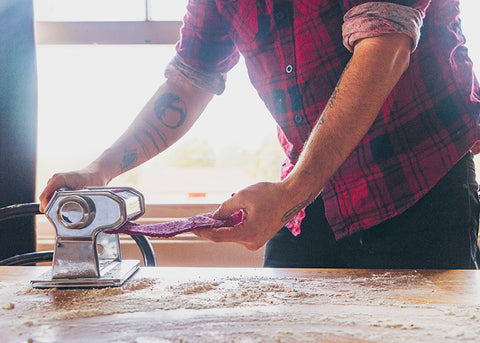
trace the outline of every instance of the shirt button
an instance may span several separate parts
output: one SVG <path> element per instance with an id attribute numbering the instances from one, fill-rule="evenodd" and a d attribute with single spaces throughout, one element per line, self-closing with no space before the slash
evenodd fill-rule
<path id="1" fill-rule="evenodd" d="M 293 70 L 293 66 L 290 64 L 288 65 L 287 65 L 285 69 L 286 73 L 290 74 Z"/>
<path id="2" fill-rule="evenodd" d="M 296 115 L 294 118 L 295 123 L 299 124 L 303 121 L 303 117 L 300 115 Z"/>

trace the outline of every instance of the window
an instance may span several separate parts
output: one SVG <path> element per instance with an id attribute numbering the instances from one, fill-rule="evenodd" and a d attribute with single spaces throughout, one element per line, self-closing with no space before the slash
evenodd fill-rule
<path id="1" fill-rule="evenodd" d="M 171 44 L 96 44 L 77 44 L 83 39 L 90 41 L 89 30 L 83 30 L 80 36 L 59 37 L 45 29 L 45 25 L 56 24 L 68 29 L 72 24 L 89 26 L 93 31 L 100 24 L 110 23 L 115 30 L 123 25 L 143 25 L 163 23 L 174 30 L 178 29 L 187 1 L 141 0 L 35 0 L 35 14 L 39 31 L 38 59 L 39 97 L 38 192 L 42 189 L 51 174 L 58 171 L 80 168 L 94 158 L 110 145 L 127 126 L 150 96 L 164 80 L 163 69 L 173 55 L 176 32 L 158 39 Z M 187 202 L 219 202 L 238 189 L 259 180 L 275 180 L 283 157 L 276 141 L 275 125 L 249 82 L 242 62 L 230 73 L 226 92 L 212 102 L 191 131 L 168 152 L 114 181 L 115 185 L 133 185 L 145 193 L 148 202 L 156 203 Z M 463 0 L 462 4 L 463 28 L 476 70 L 480 76 L 480 38 L 475 33 L 475 0 Z M 107 31 L 107 36 L 102 38 L 116 42 L 118 35 Z M 60 41 L 47 44 L 49 35 Z M 139 43 L 146 43 L 148 39 L 133 37 Z M 69 39 L 77 39 L 76 44 L 65 44 Z M 99 37 L 98 31 L 90 32 L 93 37 Z M 249 140 L 243 141 L 245 131 Z M 149 34 L 140 30 L 141 35 Z"/>
<path id="2" fill-rule="evenodd" d="M 39 106 L 38 179 L 39 192 L 51 173 L 81 168 L 95 158 L 121 134 L 164 79 L 163 74 L 164 67 L 173 56 L 173 47 L 166 45 L 88 45 L 60 46 L 38 46 Z M 232 193 L 256 180 L 277 179 L 282 156 L 276 141 L 275 126 L 261 102 L 249 85 L 243 65 L 239 65 L 230 75 L 228 91 L 213 101 L 191 131 L 166 153 L 158 156 L 140 167 L 121 176 L 112 183 L 116 185 L 131 185 L 143 192 L 149 203 L 190 202 L 220 202 Z M 243 142 L 244 135 L 248 131 L 248 140 Z"/>
<path id="3" fill-rule="evenodd" d="M 66 37 L 59 37 L 58 25 L 65 28 L 82 27 L 96 28 L 99 22 L 57 22 L 61 20 L 145 20 L 145 4 L 149 5 L 148 18 L 181 19 L 186 2 L 180 1 L 181 6 L 165 6 L 165 0 L 153 1 L 115 0 L 109 1 L 37 0 L 36 12 L 37 24 L 44 34 L 39 38 L 40 42 L 51 42 L 38 45 L 37 56 L 39 87 L 39 123 L 37 195 L 42 190 L 48 179 L 54 172 L 78 169 L 90 162 L 112 143 L 126 128 L 164 79 L 163 70 L 174 54 L 174 44 L 67 44 Z M 276 139 L 276 125 L 249 82 L 242 62 L 230 73 L 226 92 L 212 102 L 191 131 L 170 150 L 138 168 L 123 175 L 113 181 L 112 185 L 135 187 L 144 194 L 148 203 L 219 203 L 238 190 L 259 180 L 277 180 L 283 155 Z M 99 37 L 95 34 L 75 35 L 76 43 Z M 122 25 L 147 24 L 126 21 L 105 23 L 116 29 Z M 47 25 L 56 25 L 57 32 L 50 36 Z M 176 42 L 176 37 L 164 37 L 166 42 Z M 178 25 L 173 20 L 172 24 L 178 31 Z M 58 39 L 55 45 L 49 40 Z M 139 36 L 139 42 L 144 43 L 144 39 Z M 53 23 L 40 20 L 58 21 Z M 249 137 L 245 142 L 245 132 Z M 162 8 L 170 9 L 166 13 Z"/>
<path id="4" fill-rule="evenodd" d="M 167 22 L 168 26 L 177 31 L 187 1 L 142 0 L 35 0 L 35 12 L 39 33 L 38 58 L 39 90 L 39 128 L 37 193 L 41 191 L 49 176 L 55 172 L 80 168 L 97 156 L 114 141 L 128 125 L 150 96 L 164 80 L 163 73 L 164 67 L 173 56 L 176 33 L 158 39 L 172 44 L 104 44 L 64 44 L 70 39 L 89 42 L 92 37 L 99 38 L 97 31 L 81 30 L 81 36 L 73 34 L 66 37 L 57 37 L 62 31 L 55 27 L 56 35 L 48 31 L 48 25 L 61 25 L 67 29 L 74 25 L 91 25 L 92 30 L 101 24 L 111 24 L 112 32 L 108 31 L 102 39 L 116 42 L 118 29 L 122 24 L 129 25 Z M 220 202 L 233 192 L 258 180 L 277 180 L 280 163 L 283 157 L 276 141 L 275 124 L 249 83 L 243 64 L 241 63 L 230 73 L 226 92 L 212 102 L 191 131 L 169 151 L 114 181 L 113 185 L 132 185 L 144 193 L 149 203 Z M 480 38 L 475 33 L 474 0 L 462 0 L 463 27 L 477 72 L 480 76 Z M 59 41 L 45 45 L 52 36 Z M 150 40 L 133 36 L 141 43 Z M 139 30 L 141 35 L 149 35 L 148 31 Z M 249 140 L 243 141 L 245 131 Z"/>
<path id="5" fill-rule="evenodd" d="M 480 78 L 480 37 L 477 33 L 478 29 L 478 0 L 462 0 L 460 4 L 462 23 L 462 29 L 466 39 L 470 57 L 474 63 L 474 70 L 478 78 Z M 480 156 L 476 155 L 474 159 L 476 168 L 477 182 L 480 183 Z"/>
<path id="6" fill-rule="evenodd" d="M 35 0 L 39 94 L 37 196 L 41 192 L 49 177 L 56 172 L 81 168 L 95 158 L 122 133 L 154 92 L 164 81 L 164 68 L 173 55 L 186 0 L 103 0 Z M 169 220 L 211 211 L 232 193 L 258 180 L 277 180 L 283 155 L 276 139 L 276 126 L 250 84 L 242 62 L 229 75 L 229 81 L 225 93 L 212 102 L 190 132 L 168 151 L 113 181 L 112 186 L 132 186 L 145 194 L 148 212 L 140 220 L 145 223 Z M 168 240 L 152 239 L 158 264 L 165 266 L 223 266 L 258 267 L 262 265 L 262 250 L 253 253 L 236 244 L 216 244 L 202 240 L 191 234 L 185 234 Z M 37 217 L 37 250 L 51 250 L 54 244 L 52 227 L 44 217 Z M 133 240 L 121 236 L 122 253 L 125 258 L 141 258 Z M 248 141 L 242 142 L 245 132 L 248 132 Z"/>
<path id="7" fill-rule="evenodd" d="M 85 22 L 98 21 L 102 22 L 107 21 L 174 21 L 181 20 L 184 14 L 187 0 L 178 0 L 174 1 L 160 0 L 34 0 L 35 12 L 36 19 L 39 21 L 56 22 Z"/>
<path id="8" fill-rule="evenodd" d="M 474 0 L 461 0 L 460 4 L 462 23 L 462 30 L 466 38 L 470 56 L 474 62 L 474 67 L 477 77 L 480 77 L 480 38 L 477 33 L 478 29 L 478 10 L 477 12 L 478 5 L 478 1 Z"/>

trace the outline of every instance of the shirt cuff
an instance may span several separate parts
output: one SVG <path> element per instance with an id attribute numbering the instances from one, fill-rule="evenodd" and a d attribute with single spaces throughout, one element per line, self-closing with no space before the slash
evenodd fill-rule
<path id="1" fill-rule="evenodd" d="M 345 15 L 342 28 L 343 34 L 343 45 L 351 52 L 353 52 L 353 48 L 357 40 L 365 38 L 369 38 L 391 33 L 402 33 L 408 35 L 412 40 L 412 44 L 411 53 L 416 49 L 420 36 L 420 29 L 423 24 L 423 20 L 421 12 L 411 7 L 385 2 L 368 2 L 351 8 Z"/>
<path id="2" fill-rule="evenodd" d="M 177 54 L 167 66 L 165 70 L 165 76 L 167 79 L 179 77 L 188 81 L 194 86 L 207 91 L 211 93 L 219 95 L 222 94 L 225 89 L 226 78 L 226 74 L 206 72 L 195 68 L 187 63 Z"/>

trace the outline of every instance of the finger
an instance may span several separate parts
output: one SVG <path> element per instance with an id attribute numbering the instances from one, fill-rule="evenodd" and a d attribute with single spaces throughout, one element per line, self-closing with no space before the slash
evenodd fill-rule
<path id="1" fill-rule="evenodd" d="M 239 242 L 239 235 L 241 234 L 240 229 L 237 225 L 236 227 L 226 227 L 222 228 L 206 229 L 198 230 L 194 232 L 197 236 L 208 239 L 215 242 Z"/>
<path id="2" fill-rule="evenodd" d="M 47 185 L 39 197 L 40 202 L 40 206 L 39 211 L 43 212 L 51 199 L 55 191 L 61 188 L 68 187 L 66 177 L 62 174 L 55 174 L 48 180 Z"/>
<path id="3" fill-rule="evenodd" d="M 245 239 L 244 230 L 236 226 L 232 228 L 207 229 L 193 232 L 198 236 L 212 241 L 218 243 L 222 243 L 231 242 L 236 243 L 242 245 L 251 251 L 255 251 L 261 248 L 264 244 L 264 242 L 253 240 L 249 240 Z"/>
<path id="4" fill-rule="evenodd" d="M 49 201 L 50 201 L 51 198 L 49 197 L 42 197 L 44 198 L 40 199 L 40 203 L 39 210 L 42 214 L 43 213 L 45 212 L 46 205 L 47 206 Z"/>
<path id="5" fill-rule="evenodd" d="M 58 181 L 58 179 L 56 178 L 51 178 L 47 183 L 46 187 L 45 188 L 41 194 L 39 198 L 42 199 L 50 197 L 56 189 L 62 187 Z"/>
<path id="6" fill-rule="evenodd" d="M 40 206 L 39 211 L 43 213 L 54 192 L 56 190 L 55 189 L 50 182 L 39 196 L 40 204 Z"/>
<path id="7" fill-rule="evenodd" d="M 238 196 L 234 195 L 232 195 L 232 197 L 221 204 L 219 208 L 214 212 L 213 218 L 218 219 L 225 219 L 229 217 L 233 214 L 241 210 L 245 210 L 241 204 L 241 203 Z"/>

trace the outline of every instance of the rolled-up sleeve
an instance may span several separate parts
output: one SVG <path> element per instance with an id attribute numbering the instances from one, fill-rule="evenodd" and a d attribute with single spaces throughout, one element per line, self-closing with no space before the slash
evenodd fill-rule
<path id="1" fill-rule="evenodd" d="M 169 63 L 165 71 L 166 78 L 179 77 L 187 80 L 197 87 L 208 91 L 215 94 L 221 94 L 225 88 L 226 73 L 239 61 L 239 54 L 230 37 L 223 21 L 217 10 L 216 5 L 214 0 L 190 0 L 187 7 L 187 12 L 184 18 L 179 41 L 176 46 L 176 55 L 173 60 Z"/>
<path id="2" fill-rule="evenodd" d="M 343 40 L 343 44 L 351 53 L 356 42 L 361 39 L 368 38 L 394 33 L 403 33 L 410 37 L 412 41 L 411 51 L 413 52 L 417 47 L 420 36 L 420 30 L 423 24 L 423 20 L 429 1 L 420 1 L 408 6 L 398 3 L 377 1 L 375 2 L 364 2 L 349 8 L 344 17 L 344 23 L 342 28 Z M 347 1 L 351 7 L 352 1 Z M 406 1 L 407 4 L 413 1 Z"/>

